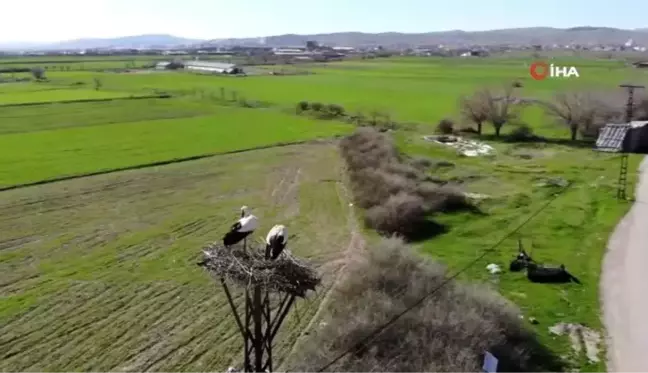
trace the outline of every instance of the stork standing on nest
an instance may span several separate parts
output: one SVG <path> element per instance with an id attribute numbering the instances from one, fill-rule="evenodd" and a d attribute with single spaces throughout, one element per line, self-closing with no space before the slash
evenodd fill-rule
<path id="1" fill-rule="evenodd" d="M 284 249 L 287 243 L 288 237 L 286 227 L 283 225 L 275 225 L 269 232 L 266 238 L 266 246 L 265 257 L 273 260 L 277 258 L 281 253 Z"/>
<path id="2" fill-rule="evenodd" d="M 241 208 L 241 218 L 235 223 L 231 227 L 229 232 L 223 236 L 223 244 L 225 247 L 229 247 L 240 242 L 245 239 L 258 228 L 258 221 L 257 217 L 249 213 L 249 209 L 246 205 Z"/>

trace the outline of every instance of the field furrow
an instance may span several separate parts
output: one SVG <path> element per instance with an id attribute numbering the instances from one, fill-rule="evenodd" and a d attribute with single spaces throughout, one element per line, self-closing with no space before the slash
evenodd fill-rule
<path id="1" fill-rule="evenodd" d="M 348 241 L 350 233 L 342 216 L 347 214 L 348 204 L 339 200 L 335 185 L 321 179 L 339 179 L 341 170 L 336 149 L 331 143 L 283 147 L 230 155 L 175 165 L 69 181 L 5 192 L 0 206 L 9 215 L 0 222 L 0 231 L 7 232 L 0 260 L 2 306 L 0 310 L 0 370 L 134 370 L 220 370 L 239 361 L 241 341 L 220 285 L 195 264 L 203 245 L 219 239 L 238 215 L 238 208 L 244 204 L 250 206 L 262 221 L 257 240 L 273 225 L 282 222 L 297 234 L 291 241 L 290 248 L 298 255 L 309 258 L 327 252 L 338 260 Z M 285 327 L 297 329 L 279 336 L 277 357 L 289 352 L 293 342 L 280 340 L 294 338 L 315 313 L 323 293 L 330 285 L 333 273 L 327 271 L 322 289 L 297 307 L 287 319 Z M 242 310 L 243 294 L 233 285 L 235 302 Z M 324 223 L 328 233 L 321 232 Z M 284 170 L 276 175 L 272 170 Z"/>

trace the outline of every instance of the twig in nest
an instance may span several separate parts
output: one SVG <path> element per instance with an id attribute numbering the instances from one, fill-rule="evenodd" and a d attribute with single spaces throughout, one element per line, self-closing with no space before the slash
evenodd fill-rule
<path id="1" fill-rule="evenodd" d="M 204 255 L 203 266 L 216 278 L 226 278 L 243 286 L 258 285 L 271 290 L 289 293 L 303 298 L 308 290 L 315 290 L 321 281 L 318 275 L 310 265 L 293 256 L 290 251 L 285 250 L 280 257 L 273 260 L 266 259 L 264 251 L 258 248 L 249 247 L 247 252 L 237 248 L 227 248 L 216 244 L 204 249 Z"/>

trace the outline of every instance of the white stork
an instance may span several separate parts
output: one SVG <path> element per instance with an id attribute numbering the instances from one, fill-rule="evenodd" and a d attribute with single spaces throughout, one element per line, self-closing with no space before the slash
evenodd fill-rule
<path id="1" fill-rule="evenodd" d="M 265 254 L 266 258 L 276 259 L 284 249 L 287 243 L 288 237 L 287 231 L 285 225 L 275 225 L 269 232 L 266 238 L 266 252 Z"/>
<path id="2" fill-rule="evenodd" d="M 243 206 L 241 209 L 241 217 L 236 223 L 232 225 L 230 231 L 224 235 L 223 239 L 223 243 L 225 247 L 231 246 L 241 241 L 257 229 L 258 225 L 258 221 L 257 217 L 249 213 L 249 210 L 247 206 Z"/>

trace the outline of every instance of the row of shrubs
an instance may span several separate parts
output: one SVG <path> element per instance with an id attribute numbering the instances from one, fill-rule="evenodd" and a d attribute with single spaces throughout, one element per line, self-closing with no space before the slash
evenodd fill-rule
<path id="1" fill-rule="evenodd" d="M 222 87 L 221 86 L 219 94 L 209 91 L 195 89 L 193 90 L 178 91 L 177 93 L 197 96 L 204 100 L 208 100 L 217 102 L 223 105 L 234 105 L 246 108 L 266 108 L 272 105 L 270 103 L 262 101 L 248 99 L 240 95 L 238 91 L 234 90 L 229 91 Z"/>
<path id="2" fill-rule="evenodd" d="M 296 104 L 296 113 L 300 115 L 308 115 L 316 119 L 325 120 L 333 120 L 331 119 L 341 120 L 362 127 L 373 127 L 381 131 L 394 130 L 398 128 L 400 124 L 392 120 L 388 114 L 377 111 L 373 111 L 367 115 L 360 113 L 349 114 L 342 105 L 334 104 L 325 104 L 318 102 L 312 102 L 302 101 Z"/>
<path id="3" fill-rule="evenodd" d="M 396 315 L 403 315 L 360 348 L 335 361 L 326 371 L 352 372 L 481 372 L 484 350 L 493 353 L 498 359 L 497 372 L 521 372 L 564 371 L 565 367 L 558 357 L 540 343 L 534 333 L 525 326 L 519 308 L 489 288 L 449 280 L 447 271 L 439 264 L 418 254 L 401 240 L 391 237 L 373 245 L 359 257 L 352 257 L 347 266 L 349 274 L 333 292 L 327 316 L 306 343 L 302 343 L 300 349 L 288 363 L 289 371 L 316 372 L 387 323 Z M 425 296 L 424 301 L 408 312 L 407 308 Z"/>
<path id="4" fill-rule="evenodd" d="M 300 101 L 296 106 L 296 114 L 311 114 L 315 116 L 319 119 L 331 119 L 345 117 L 346 115 L 345 109 L 341 105 L 333 104 L 323 104 L 319 102 L 314 102 Z"/>
<path id="5" fill-rule="evenodd" d="M 13 107 L 36 106 L 42 106 L 55 104 L 57 105 L 77 103 L 105 102 L 115 101 L 132 100 L 160 99 L 168 99 L 174 97 L 169 94 L 154 94 L 152 95 L 147 95 L 137 96 L 133 95 L 121 97 L 98 98 L 84 99 L 66 100 L 51 102 L 43 101 L 29 102 L 13 103 L 0 105 L 0 107 Z"/>
<path id="6" fill-rule="evenodd" d="M 431 230 L 431 221 L 427 218 L 435 212 L 456 210 L 471 207 L 464 194 L 450 186 L 437 184 L 424 171 L 432 164 L 424 159 L 412 160 L 403 158 L 387 135 L 372 128 L 363 127 L 341 141 L 340 146 L 342 155 L 346 162 L 354 199 L 358 206 L 367 209 L 365 221 L 368 226 L 385 235 L 395 234 L 411 239 L 420 235 L 422 230 Z"/>

